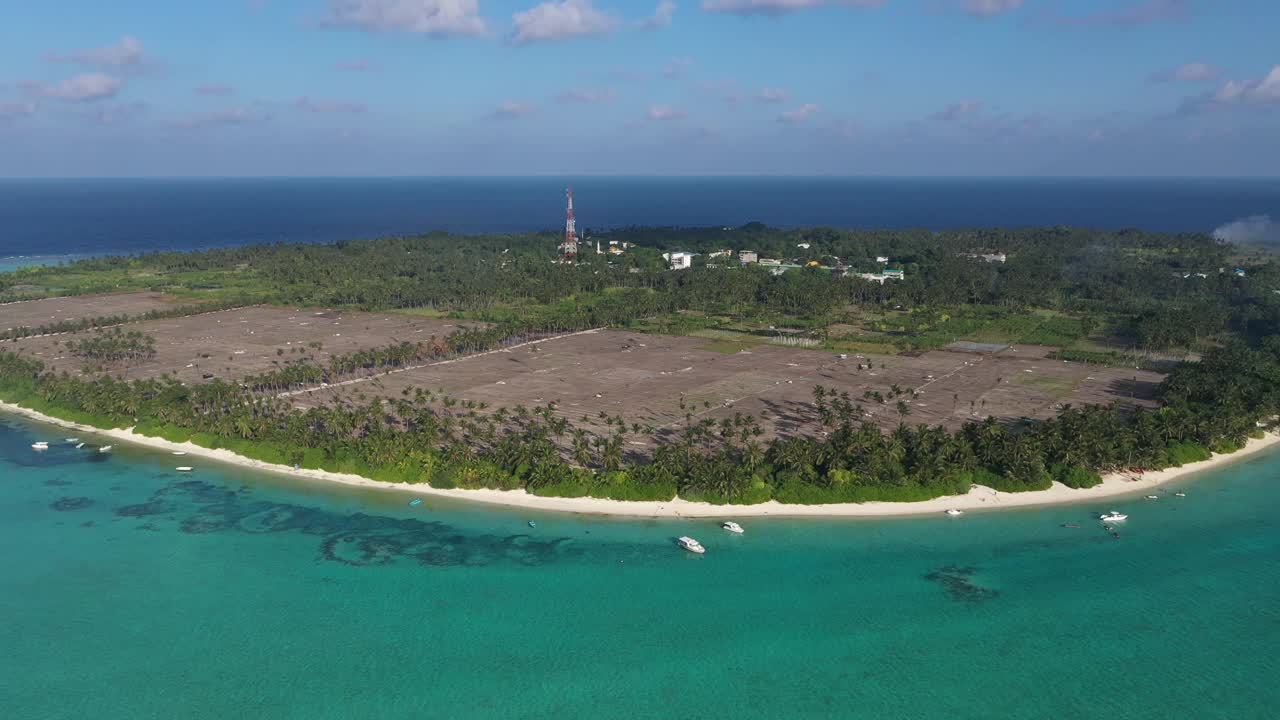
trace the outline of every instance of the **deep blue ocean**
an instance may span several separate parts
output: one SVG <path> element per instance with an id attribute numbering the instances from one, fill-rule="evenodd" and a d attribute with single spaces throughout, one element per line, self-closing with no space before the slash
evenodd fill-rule
<path id="1" fill-rule="evenodd" d="M 266 242 L 322 242 L 443 230 L 456 233 L 515 232 L 562 227 L 565 184 L 574 185 L 579 227 L 598 230 L 631 225 L 737 225 L 756 220 L 781 227 L 821 225 L 849 228 L 908 228 L 1007 227 L 1066 224 L 1104 229 L 1134 228 L 1174 232 L 1208 232 L 1245 218 L 1268 215 L 1280 221 L 1280 179 L 908 179 L 874 178 L 547 178 L 235 179 L 61 180 L 0 180 L 0 264 L 19 256 L 57 257 L 229 246 Z"/>

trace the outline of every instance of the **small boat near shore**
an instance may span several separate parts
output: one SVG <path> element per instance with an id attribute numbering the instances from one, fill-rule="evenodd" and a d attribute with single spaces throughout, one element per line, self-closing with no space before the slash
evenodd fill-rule
<path id="1" fill-rule="evenodd" d="M 87 443 L 82 442 L 75 444 L 75 449 L 82 449 L 85 445 Z"/>
<path id="2" fill-rule="evenodd" d="M 960 516 L 964 514 L 964 511 L 957 509 L 953 508 L 945 511 L 947 515 L 955 517 L 956 516 Z"/>
<path id="3" fill-rule="evenodd" d="M 413 506 L 417 506 L 422 504 L 421 498 L 415 498 L 409 501 L 408 505 Z"/>
<path id="4" fill-rule="evenodd" d="M 110 445 L 106 445 L 98 448 L 98 453 L 108 453 L 112 450 L 114 446 Z"/>
<path id="5" fill-rule="evenodd" d="M 1099 516 L 1099 519 L 1105 522 L 1117 522 L 1126 520 L 1128 516 L 1113 510 L 1108 513 Z"/>
<path id="6" fill-rule="evenodd" d="M 65 438 L 65 442 L 71 444 L 77 443 L 81 440 L 78 438 L 72 437 L 74 438 Z"/>
<path id="7" fill-rule="evenodd" d="M 184 451 L 172 451 L 171 455 L 176 456 L 185 456 L 187 453 Z"/>
<path id="8" fill-rule="evenodd" d="M 1186 497 L 1186 493 L 1182 492 L 1177 492 L 1173 494 L 1177 497 Z"/>
<path id="9" fill-rule="evenodd" d="M 32 443 L 31 447 L 35 450 L 40 451 L 47 450 L 49 447 L 49 443 L 44 441 L 37 441 L 39 442 Z"/>
<path id="10" fill-rule="evenodd" d="M 746 531 L 739 524 L 733 521 L 726 521 L 720 526 L 725 530 L 737 534 L 742 534 Z"/>
<path id="11" fill-rule="evenodd" d="M 180 466 L 176 468 L 176 472 L 187 473 L 191 472 L 195 469 L 190 466 Z"/>
<path id="12" fill-rule="evenodd" d="M 678 539 L 678 543 L 683 549 L 696 554 L 705 554 L 705 548 L 696 540 L 687 536 L 682 536 Z"/>

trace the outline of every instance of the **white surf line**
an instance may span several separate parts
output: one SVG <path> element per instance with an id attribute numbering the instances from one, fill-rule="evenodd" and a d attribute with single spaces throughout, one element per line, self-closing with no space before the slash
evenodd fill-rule
<path id="1" fill-rule="evenodd" d="M 596 333 L 605 328 L 595 328 L 586 330 L 529 341 L 510 346 L 458 357 L 446 360 L 395 369 L 373 375 L 320 386 L 315 386 L 277 394 L 276 398 L 285 398 L 309 393 L 319 390 L 327 390 L 375 380 L 394 374 L 420 369 L 451 364 L 499 353 L 506 353 L 520 348 L 573 337 L 581 335 Z"/>

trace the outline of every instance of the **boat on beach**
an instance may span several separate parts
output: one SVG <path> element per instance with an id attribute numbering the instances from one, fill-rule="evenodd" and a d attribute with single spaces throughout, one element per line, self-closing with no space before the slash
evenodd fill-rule
<path id="1" fill-rule="evenodd" d="M 696 540 L 687 536 L 681 536 L 678 540 L 678 544 L 685 550 L 698 554 L 705 554 L 705 548 Z"/>
<path id="2" fill-rule="evenodd" d="M 746 531 L 739 524 L 733 521 L 726 521 L 720 526 L 725 530 L 737 534 L 742 534 Z"/>

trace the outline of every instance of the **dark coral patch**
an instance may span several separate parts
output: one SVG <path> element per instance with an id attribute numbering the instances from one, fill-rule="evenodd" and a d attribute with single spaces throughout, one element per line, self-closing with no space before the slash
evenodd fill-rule
<path id="1" fill-rule="evenodd" d="M 84 497 L 63 497 L 51 504 L 51 508 L 56 511 L 62 512 L 82 509 L 92 506 L 93 502 L 90 498 Z"/>
<path id="2" fill-rule="evenodd" d="M 924 576 L 926 580 L 939 584 L 953 600 L 963 602 L 976 603 L 993 599 L 999 595 L 999 591 L 981 586 L 971 580 L 977 569 L 969 566 L 947 565 L 928 573 Z"/>

